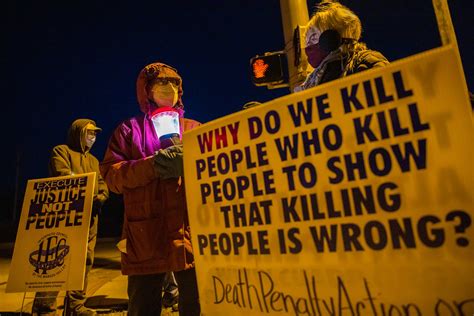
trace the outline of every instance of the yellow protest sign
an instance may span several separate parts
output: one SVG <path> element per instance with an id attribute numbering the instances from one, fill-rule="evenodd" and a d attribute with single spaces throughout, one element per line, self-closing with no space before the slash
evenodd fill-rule
<path id="1" fill-rule="evenodd" d="M 471 315 L 474 310 L 474 234 L 472 224 L 473 198 L 473 129 L 471 111 L 459 64 L 452 47 L 442 47 L 398 61 L 386 67 L 365 72 L 305 91 L 280 98 L 259 106 L 214 121 L 184 134 L 186 191 L 202 311 L 204 315 L 404 315 Z"/>
<path id="2" fill-rule="evenodd" d="M 83 289 L 88 235 L 96 173 L 87 173 L 78 175 L 29 180 L 27 184 L 9 275 L 6 292 L 29 292 L 71 290 L 78 290 Z"/>

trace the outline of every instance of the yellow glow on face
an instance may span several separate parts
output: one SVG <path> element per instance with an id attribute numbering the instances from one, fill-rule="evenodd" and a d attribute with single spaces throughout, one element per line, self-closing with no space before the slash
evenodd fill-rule
<path id="1" fill-rule="evenodd" d="M 159 106 L 169 106 L 171 107 L 175 105 L 178 100 L 178 87 L 169 81 L 168 83 L 163 85 L 161 84 L 155 84 L 150 88 L 151 97 L 155 103 Z"/>

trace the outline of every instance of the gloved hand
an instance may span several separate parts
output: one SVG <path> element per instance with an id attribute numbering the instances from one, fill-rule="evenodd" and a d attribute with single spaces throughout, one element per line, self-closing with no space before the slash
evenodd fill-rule
<path id="1" fill-rule="evenodd" d="M 97 196 L 94 196 L 92 208 L 92 216 L 99 215 L 100 215 L 101 209 L 104 203 L 104 200 L 99 197 L 99 195 L 95 195 Z"/>
<path id="2" fill-rule="evenodd" d="M 183 145 L 175 145 L 169 147 L 165 149 L 161 149 L 155 154 L 154 161 L 154 165 L 162 179 L 177 178 L 183 175 Z"/>
<path id="3" fill-rule="evenodd" d="M 168 138 L 164 140 L 160 140 L 161 142 L 161 147 L 163 148 L 167 148 L 174 145 L 182 145 L 182 142 L 179 137 L 178 134 L 176 134 L 170 138 Z"/>

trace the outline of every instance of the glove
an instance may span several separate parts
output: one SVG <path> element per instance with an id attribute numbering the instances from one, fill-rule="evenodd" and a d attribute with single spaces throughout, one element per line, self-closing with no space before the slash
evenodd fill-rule
<path id="1" fill-rule="evenodd" d="M 169 147 L 165 149 L 161 149 L 155 154 L 154 161 L 154 165 L 162 179 L 177 178 L 183 176 L 183 145 L 175 145 Z"/>
<path id="2" fill-rule="evenodd" d="M 95 196 L 93 201 L 92 210 L 92 216 L 99 215 L 100 215 L 102 206 L 103 206 L 104 201 L 99 198 L 96 196 Z"/>
<path id="3" fill-rule="evenodd" d="M 163 148 L 167 148 L 171 146 L 178 145 L 182 145 L 182 142 L 177 134 L 176 134 L 170 138 L 168 138 L 164 140 L 160 140 L 162 149 Z"/>
<path id="4" fill-rule="evenodd" d="M 103 206 L 107 199 L 107 198 L 103 193 L 99 193 L 95 195 L 94 194 L 92 209 L 92 214 L 95 215 L 99 215 Z"/>

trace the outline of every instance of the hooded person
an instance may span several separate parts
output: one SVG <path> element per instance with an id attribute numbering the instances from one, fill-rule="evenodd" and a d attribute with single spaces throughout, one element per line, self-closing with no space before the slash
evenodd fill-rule
<path id="1" fill-rule="evenodd" d="M 386 66 L 389 62 L 381 53 L 367 48 L 366 44 L 359 41 L 361 36 L 362 30 L 361 21 L 355 13 L 335 0 L 322 0 L 316 7 L 316 11 L 306 26 L 305 43 L 305 51 L 309 63 L 314 69 L 307 77 L 302 85 L 296 87 L 294 91 L 301 91 L 343 77 L 375 67 Z"/>
<path id="2" fill-rule="evenodd" d="M 118 126 L 111 137 L 103 160 L 100 165 L 102 175 L 112 191 L 119 194 L 123 194 L 125 211 L 122 235 L 122 240 L 118 245 L 122 252 L 121 259 L 122 273 L 128 276 L 129 315 L 160 315 L 162 302 L 161 290 L 165 273 L 173 271 L 179 287 L 179 314 L 189 316 L 200 314 L 200 309 L 195 271 L 195 265 L 191 240 L 184 185 L 181 180 L 183 175 L 183 151 L 178 139 L 178 144 L 166 148 L 156 134 L 151 115 L 164 108 L 171 108 L 179 113 L 180 136 L 185 131 L 200 125 L 197 121 L 184 118 L 182 81 L 176 69 L 162 63 L 153 63 L 145 67 L 139 74 L 136 84 L 137 97 L 141 114 L 126 120 Z"/>
<path id="3" fill-rule="evenodd" d="M 68 291 L 66 294 L 64 307 L 66 316 L 75 315 L 96 315 L 95 311 L 84 306 L 86 299 L 86 293 L 88 274 L 92 267 L 94 256 L 94 250 L 97 238 L 98 224 L 98 216 L 102 206 L 109 196 L 108 188 L 100 174 L 98 160 L 90 152 L 95 141 L 97 133 L 101 131 L 94 121 L 89 119 L 77 119 L 71 125 L 68 132 L 67 144 L 57 145 L 52 150 L 49 162 L 49 175 L 53 177 L 96 172 L 92 214 L 88 238 L 87 257 L 86 262 L 85 283 L 84 290 L 80 291 Z M 59 292 L 38 292 L 35 296 L 32 310 L 33 314 L 42 315 L 55 315 L 56 305 L 56 298 Z"/>

